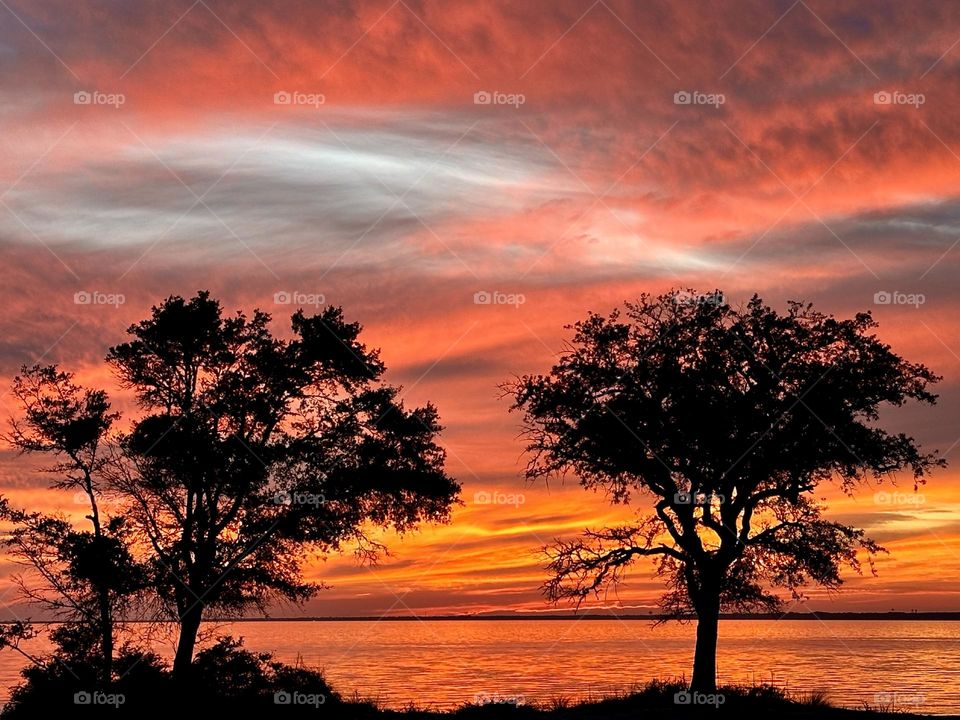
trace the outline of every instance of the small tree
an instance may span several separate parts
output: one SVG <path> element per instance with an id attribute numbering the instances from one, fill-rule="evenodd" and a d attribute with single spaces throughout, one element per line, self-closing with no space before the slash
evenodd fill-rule
<path id="1" fill-rule="evenodd" d="M 84 389 L 73 382 L 73 376 L 52 366 L 24 367 L 13 383 L 12 393 L 18 401 L 23 414 L 11 421 L 11 429 L 4 439 L 23 453 L 39 453 L 53 457 L 56 462 L 44 470 L 54 477 L 53 487 L 73 491 L 80 507 L 86 507 L 89 529 L 75 526 L 68 517 L 12 508 L 6 499 L 0 500 L 0 518 L 13 524 L 2 544 L 16 560 L 30 568 L 40 581 L 20 575 L 14 578 L 25 598 L 76 624 L 63 626 L 54 632 L 54 641 L 85 637 L 89 641 L 86 650 L 99 669 L 99 681 L 107 686 L 112 680 L 117 613 L 126 610 L 145 586 L 145 574 L 130 553 L 128 535 L 122 518 L 106 516 L 100 505 L 104 466 L 110 461 L 105 449 L 110 429 L 117 418 L 104 391 Z"/>
<path id="2" fill-rule="evenodd" d="M 172 672 L 181 679 L 190 668 L 200 624 L 207 609 L 237 613 L 254 606 L 264 612 L 270 599 L 306 600 L 320 587 L 303 579 L 303 563 L 312 552 L 321 555 L 351 543 L 369 560 L 384 548 L 368 536 L 371 527 L 389 527 L 402 532 L 421 522 L 446 520 L 460 486 L 443 472 L 445 453 L 434 441 L 440 429 L 436 409 L 430 405 L 407 410 L 399 399 L 399 390 L 380 381 L 385 368 L 377 353 L 359 342 L 360 325 L 345 322 L 340 308 L 329 307 L 311 318 L 298 311 L 292 318 L 293 340 L 276 339 L 269 330 L 270 315 L 260 312 L 223 317 L 220 304 L 202 291 L 188 301 L 175 295 L 153 309 L 151 317 L 129 328 L 130 341 L 110 349 L 108 360 L 123 384 L 134 391 L 144 412 L 121 442 L 126 460 L 113 474 L 113 488 L 128 499 L 128 511 L 151 553 L 157 591 L 171 607 L 181 627 Z"/>
<path id="3" fill-rule="evenodd" d="M 825 519 L 814 494 L 820 484 L 835 479 L 848 494 L 872 478 L 879 482 L 895 471 L 910 469 L 916 484 L 944 460 L 922 452 L 911 436 L 888 433 L 876 425 L 880 405 L 901 405 L 909 399 L 931 404 L 937 399 L 926 387 L 940 379 L 923 365 L 906 362 L 870 332 L 877 326 L 868 312 L 843 320 L 814 311 L 809 304 L 791 303 L 782 315 L 755 297 L 743 308 L 732 308 L 719 294 L 668 293 L 657 298 L 646 296 L 607 317 L 594 314 L 573 326 L 573 342 L 547 375 L 526 376 L 508 387 L 516 409 L 522 410 L 530 460 L 525 475 L 530 479 L 573 471 L 585 488 L 605 489 L 615 504 L 645 499 L 636 523 L 586 532 L 581 538 L 547 548 L 552 576 L 544 588 L 550 600 L 572 599 L 577 602 L 622 579 L 625 569 L 639 558 L 649 557 L 670 589 L 660 602 L 670 618 L 698 618 L 692 689 L 709 693 L 716 689 L 716 649 L 720 611 L 772 611 L 783 604 L 778 587 L 799 598 L 803 586 L 812 582 L 834 590 L 841 585 L 841 565 L 861 570 L 858 550 L 870 556 L 881 549 L 858 529 Z"/>

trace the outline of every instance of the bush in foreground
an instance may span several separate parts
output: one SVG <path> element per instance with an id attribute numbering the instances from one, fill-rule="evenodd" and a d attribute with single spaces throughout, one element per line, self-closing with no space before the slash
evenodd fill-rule
<path id="1" fill-rule="evenodd" d="M 318 717 L 318 710 L 324 717 L 351 718 L 374 708 L 362 703 L 351 703 L 349 711 L 338 695 L 332 691 L 319 672 L 274 661 L 270 653 L 254 653 L 243 648 L 241 640 L 224 637 L 211 647 L 198 653 L 194 661 L 192 677 L 187 681 L 174 684 L 169 668 L 157 655 L 123 647 L 116 660 L 117 680 L 107 689 L 97 684 L 96 665 L 84 661 L 84 653 L 73 647 L 70 654 L 63 647 L 48 658 L 21 671 L 24 681 L 12 691 L 10 700 L 0 716 L 5 720 L 45 717 L 67 712 L 71 718 L 97 717 L 117 718 L 155 716 L 159 710 L 187 712 L 192 716 L 199 710 L 219 714 L 238 710 L 290 717 Z"/>

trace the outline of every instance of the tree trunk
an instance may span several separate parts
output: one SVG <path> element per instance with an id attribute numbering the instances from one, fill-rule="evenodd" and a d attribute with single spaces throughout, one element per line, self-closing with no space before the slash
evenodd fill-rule
<path id="1" fill-rule="evenodd" d="M 100 627 L 102 656 L 101 681 L 105 689 L 112 683 L 113 654 L 114 650 L 113 627 L 112 611 L 108 591 L 102 589 L 99 594 Z"/>
<path id="2" fill-rule="evenodd" d="M 173 680 L 184 680 L 189 676 L 195 647 L 203 613 L 203 607 L 201 603 L 197 602 L 183 613 L 181 617 L 179 636 L 172 671 Z"/>
<path id="3" fill-rule="evenodd" d="M 698 615 L 694 664 L 690 690 L 705 693 L 716 693 L 716 664 L 718 631 L 720 608 L 719 593 L 709 595 L 696 605 Z"/>
<path id="4" fill-rule="evenodd" d="M 101 644 L 101 681 L 105 689 L 109 687 L 112 682 L 113 656 L 114 649 L 113 622 L 111 601 L 108 588 L 105 583 L 97 583 L 94 588 L 97 594 L 99 614 L 99 628 Z M 89 471 L 85 471 L 84 488 L 90 502 L 91 512 L 90 518 L 97 543 L 102 547 L 104 536 L 100 520 L 100 514 L 92 477 Z"/>

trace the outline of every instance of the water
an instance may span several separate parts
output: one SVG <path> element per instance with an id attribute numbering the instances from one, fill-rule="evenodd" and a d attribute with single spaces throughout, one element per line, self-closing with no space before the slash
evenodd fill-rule
<path id="1" fill-rule="evenodd" d="M 621 691 L 654 678 L 689 677 L 693 648 L 693 627 L 674 624 L 653 628 L 648 621 L 590 620 L 442 621 L 377 622 L 373 620 L 338 622 L 248 622 L 217 626 L 219 634 L 243 636 L 248 649 L 273 651 L 277 659 L 291 663 L 300 657 L 306 665 L 323 670 L 334 689 L 346 696 L 358 695 L 390 707 L 416 706 L 448 709 L 473 700 L 477 694 L 523 696 L 526 702 L 546 702 L 559 697 L 586 699 Z M 924 713 L 943 714 L 960 713 L 960 622 L 914 621 L 722 621 L 719 648 L 720 681 L 745 684 L 771 682 L 794 692 L 825 690 L 832 704 L 856 708 L 898 695 L 898 707 Z M 0 652 L 0 681 L 4 698 L 24 660 L 7 650 Z M 42 651 L 39 639 L 28 650 Z"/>

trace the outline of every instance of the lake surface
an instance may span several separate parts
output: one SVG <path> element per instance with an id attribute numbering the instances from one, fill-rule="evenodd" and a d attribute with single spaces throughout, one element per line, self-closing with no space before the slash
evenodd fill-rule
<path id="1" fill-rule="evenodd" d="M 689 677 L 694 642 L 693 627 L 673 624 L 652 628 L 648 621 L 591 620 L 441 621 L 376 622 L 372 621 L 332 621 L 244 622 L 216 626 L 219 633 L 244 637 L 248 649 L 273 651 L 277 659 L 322 669 L 335 690 L 346 696 L 356 694 L 393 708 L 415 705 L 445 709 L 473 701 L 477 695 L 522 696 L 527 703 L 546 702 L 559 697 L 584 699 L 622 691 L 655 678 Z M 720 622 L 719 672 L 722 683 L 772 683 L 796 692 L 825 689 L 832 704 L 855 708 L 897 698 L 897 708 L 932 714 L 960 714 L 960 622 L 932 621 L 754 621 L 730 620 Z M 23 659 L 8 650 L 0 653 L 0 682 L 3 699 L 16 678 Z M 41 652 L 45 644 L 38 639 L 24 649 Z"/>

